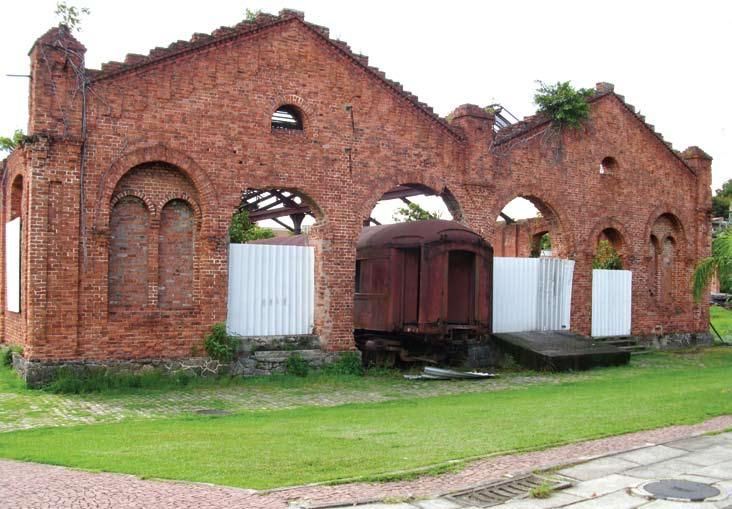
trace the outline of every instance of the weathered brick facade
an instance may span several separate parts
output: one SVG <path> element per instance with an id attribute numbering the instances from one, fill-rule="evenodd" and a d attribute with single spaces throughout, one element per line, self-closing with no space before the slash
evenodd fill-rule
<path id="1" fill-rule="evenodd" d="M 298 191 L 314 205 L 319 222 L 309 232 L 316 249 L 316 331 L 328 350 L 353 349 L 352 318 L 355 245 L 364 220 L 382 195 L 399 184 L 419 182 L 442 193 L 455 216 L 496 244 L 499 231 L 495 218 L 514 196 L 529 197 L 542 212 L 557 253 L 575 259 L 572 329 L 585 334 L 590 330 L 591 262 L 598 237 L 606 234 L 620 240 L 625 267 L 634 270 L 633 333 L 705 331 L 708 310 L 692 303 L 689 280 L 694 262 L 709 252 L 710 158 L 696 147 L 677 154 L 605 83 L 591 100 L 591 117 L 584 130 L 556 133 L 542 117 L 531 117 L 494 135 L 492 115 L 473 105 L 459 106 L 446 122 L 338 41 L 329 40 L 327 30 L 304 22 L 301 14 L 285 10 L 278 17 L 268 15 L 139 56 L 129 54 L 124 63 L 105 64 L 100 71 L 83 70 L 84 47 L 62 29 L 51 29 L 31 49 L 29 140 L 3 163 L 3 221 L 22 216 L 22 312 L 1 312 L 4 341 L 24 345 L 26 357 L 37 360 L 184 357 L 201 344 L 205 329 L 226 317 L 227 267 L 227 228 L 244 188 L 284 188 Z M 271 112 L 284 104 L 294 105 L 303 115 L 304 130 L 292 132 L 270 129 Z M 599 172 L 600 163 L 609 156 L 616 162 L 611 171 Z"/>

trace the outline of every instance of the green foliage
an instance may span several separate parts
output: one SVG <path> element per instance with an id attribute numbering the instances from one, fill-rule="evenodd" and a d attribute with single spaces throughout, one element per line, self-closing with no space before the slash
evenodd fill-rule
<path id="1" fill-rule="evenodd" d="M 117 372 L 104 368 L 88 368 L 82 371 L 73 370 L 68 368 L 61 368 L 54 380 L 43 387 L 44 391 L 57 394 L 82 394 L 121 391 L 128 389 L 165 389 L 187 387 L 196 376 L 192 373 L 182 370 L 170 373 L 159 369 L 153 369 L 136 372 Z"/>
<path id="2" fill-rule="evenodd" d="M 25 135 L 22 130 L 16 129 L 11 137 L 6 137 L 0 136 L 0 152 L 4 151 L 9 152 L 13 151 L 16 148 L 25 140 Z"/>
<path id="3" fill-rule="evenodd" d="M 67 5 L 65 1 L 59 1 L 57 4 L 55 13 L 59 19 L 59 26 L 65 26 L 70 32 L 81 30 L 81 19 L 83 15 L 89 15 L 91 11 L 87 7 L 78 8 L 72 5 L 71 6 Z"/>
<path id="4" fill-rule="evenodd" d="M 22 355 L 23 351 L 22 347 L 13 345 L 0 348 L 0 364 L 7 367 L 12 366 L 13 353 L 18 353 L 16 354 Z"/>
<path id="5" fill-rule="evenodd" d="M 239 343 L 238 339 L 234 336 L 229 335 L 226 330 L 226 325 L 223 323 L 217 323 L 212 326 L 211 331 L 205 338 L 204 348 L 209 356 L 213 359 L 223 362 L 230 362 L 234 359 Z"/>
<path id="6" fill-rule="evenodd" d="M 561 128 L 568 127 L 579 128 L 589 115 L 589 106 L 587 99 L 595 93 L 592 89 L 575 89 L 571 86 L 569 81 L 561 82 L 551 85 L 538 81 L 539 85 L 534 96 L 534 101 L 539 108 L 539 112 L 548 114 L 555 125 Z"/>
<path id="7" fill-rule="evenodd" d="M 618 270 L 622 270 L 622 262 L 620 257 L 613 245 L 607 240 L 602 240 L 598 242 L 597 251 L 592 264 L 593 269 Z"/>
<path id="8" fill-rule="evenodd" d="M 244 243 L 255 240 L 262 239 L 273 238 L 275 235 L 274 231 L 268 228 L 264 228 L 250 222 L 247 210 L 240 210 L 233 215 L 229 229 L 230 243 Z"/>
<path id="9" fill-rule="evenodd" d="M 712 199 L 712 204 L 713 208 L 712 213 L 713 217 L 728 217 L 729 213 L 730 202 L 732 201 L 732 178 L 723 184 L 721 188 L 717 189 Z"/>
<path id="10" fill-rule="evenodd" d="M 259 10 L 252 10 L 248 8 L 246 8 L 245 13 L 245 20 L 248 21 L 252 21 L 256 20 L 256 17 L 263 11 Z"/>
<path id="11" fill-rule="evenodd" d="M 721 289 L 726 290 L 732 288 L 732 228 L 728 227 L 717 235 L 712 242 L 712 254 L 698 263 L 695 269 L 692 280 L 692 287 L 695 301 L 700 302 L 704 293 L 705 293 L 714 277 L 718 275 Z"/>
<path id="12" fill-rule="evenodd" d="M 295 352 L 290 355 L 287 360 L 285 370 L 286 374 L 301 377 L 306 377 L 308 374 L 310 368 L 307 362 L 300 353 Z"/>
<path id="13" fill-rule="evenodd" d="M 442 214 L 439 212 L 432 212 L 425 209 L 418 204 L 411 201 L 406 207 L 402 207 L 396 210 L 393 215 L 393 220 L 397 222 L 403 222 L 416 221 L 440 219 Z"/>
<path id="14" fill-rule="evenodd" d="M 546 482 L 542 482 L 541 485 L 535 487 L 531 489 L 529 493 L 530 497 L 540 499 L 544 499 L 548 498 L 553 494 L 554 490 L 550 484 Z"/>
<path id="15" fill-rule="evenodd" d="M 360 376 L 364 375 L 364 370 L 362 361 L 360 355 L 356 352 L 343 352 L 337 360 L 324 366 L 322 371 L 327 374 L 354 376 Z"/>

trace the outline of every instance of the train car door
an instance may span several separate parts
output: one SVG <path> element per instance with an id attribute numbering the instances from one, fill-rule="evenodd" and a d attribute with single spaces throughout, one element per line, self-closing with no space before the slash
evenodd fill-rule
<path id="1" fill-rule="evenodd" d="M 420 289 L 419 285 L 420 275 L 420 269 L 421 249 L 417 248 L 401 250 L 403 257 L 402 311 L 402 320 L 404 324 L 417 324 L 419 317 L 419 297 Z"/>
<path id="2" fill-rule="evenodd" d="M 475 253 L 455 250 L 449 252 L 448 267 L 448 283 L 447 322 L 455 324 L 472 324 L 475 314 Z"/>

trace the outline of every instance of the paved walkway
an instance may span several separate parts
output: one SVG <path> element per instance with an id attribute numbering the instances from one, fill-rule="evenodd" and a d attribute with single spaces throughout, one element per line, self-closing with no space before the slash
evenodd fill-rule
<path id="1" fill-rule="evenodd" d="M 625 491 L 655 477 L 676 476 L 691 476 L 718 484 L 725 494 L 732 492 L 732 433 L 699 437 L 702 433 L 732 429 L 732 416 L 724 416 L 691 426 L 675 426 L 559 447 L 543 451 L 485 459 L 474 463 L 458 473 L 391 483 L 356 483 L 333 486 L 308 486 L 268 492 L 261 492 L 198 484 L 141 480 L 132 476 L 86 472 L 60 467 L 0 460 L 0 508 L 151 508 L 162 509 L 185 508 L 258 508 L 310 507 L 340 502 L 350 508 L 357 502 L 418 498 L 420 502 L 363 506 L 372 509 L 456 509 L 438 496 L 454 490 L 516 475 L 530 471 L 586 461 L 583 466 L 565 469 L 561 473 L 576 479 L 576 486 L 540 501 L 532 499 L 512 502 L 503 509 L 538 509 L 568 506 L 572 509 L 642 507 L 646 509 L 714 507 L 726 507 L 722 501 L 700 505 L 689 504 L 675 505 L 665 502 L 652 502 Z M 588 461 L 611 453 L 617 456 Z"/>

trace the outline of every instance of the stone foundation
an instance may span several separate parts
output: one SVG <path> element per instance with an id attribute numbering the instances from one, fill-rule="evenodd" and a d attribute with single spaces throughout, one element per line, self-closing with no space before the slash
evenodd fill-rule
<path id="1" fill-rule="evenodd" d="M 52 381 L 61 369 L 67 369 L 82 377 L 96 371 L 136 373 L 159 368 L 169 373 L 188 372 L 196 376 L 214 376 L 224 374 L 243 376 L 262 376 L 285 372 L 287 360 L 292 354 L 300 354 L 312 369 L 317 369 L 337 360 L 343 352 L 330 352 L 321 349 L 319 337 L 312 335 L 292 335 L 287 336 L 243 337 L 235 360 L 231 363 L 224 363 L 205 357 L 170 359 L 109 360 L 105 361 L 90 360 L 48 361 L 29 360 L 16 353 L 13 354 L 13 368 L 26 383 L 28 387 L 38 388 Z"/>
<path id="2" fill-rule="evenodd" d="M 697 333 L 671 333 L 659 335 L 654 335 L 636 336 L 632 338 L 638 341 L 639 344 L 661 350 L 670 349 L 685 348 L 701 346 L 711 346 L 713 343 L 713 338 L 710 332 L 701 332 Z"/>

